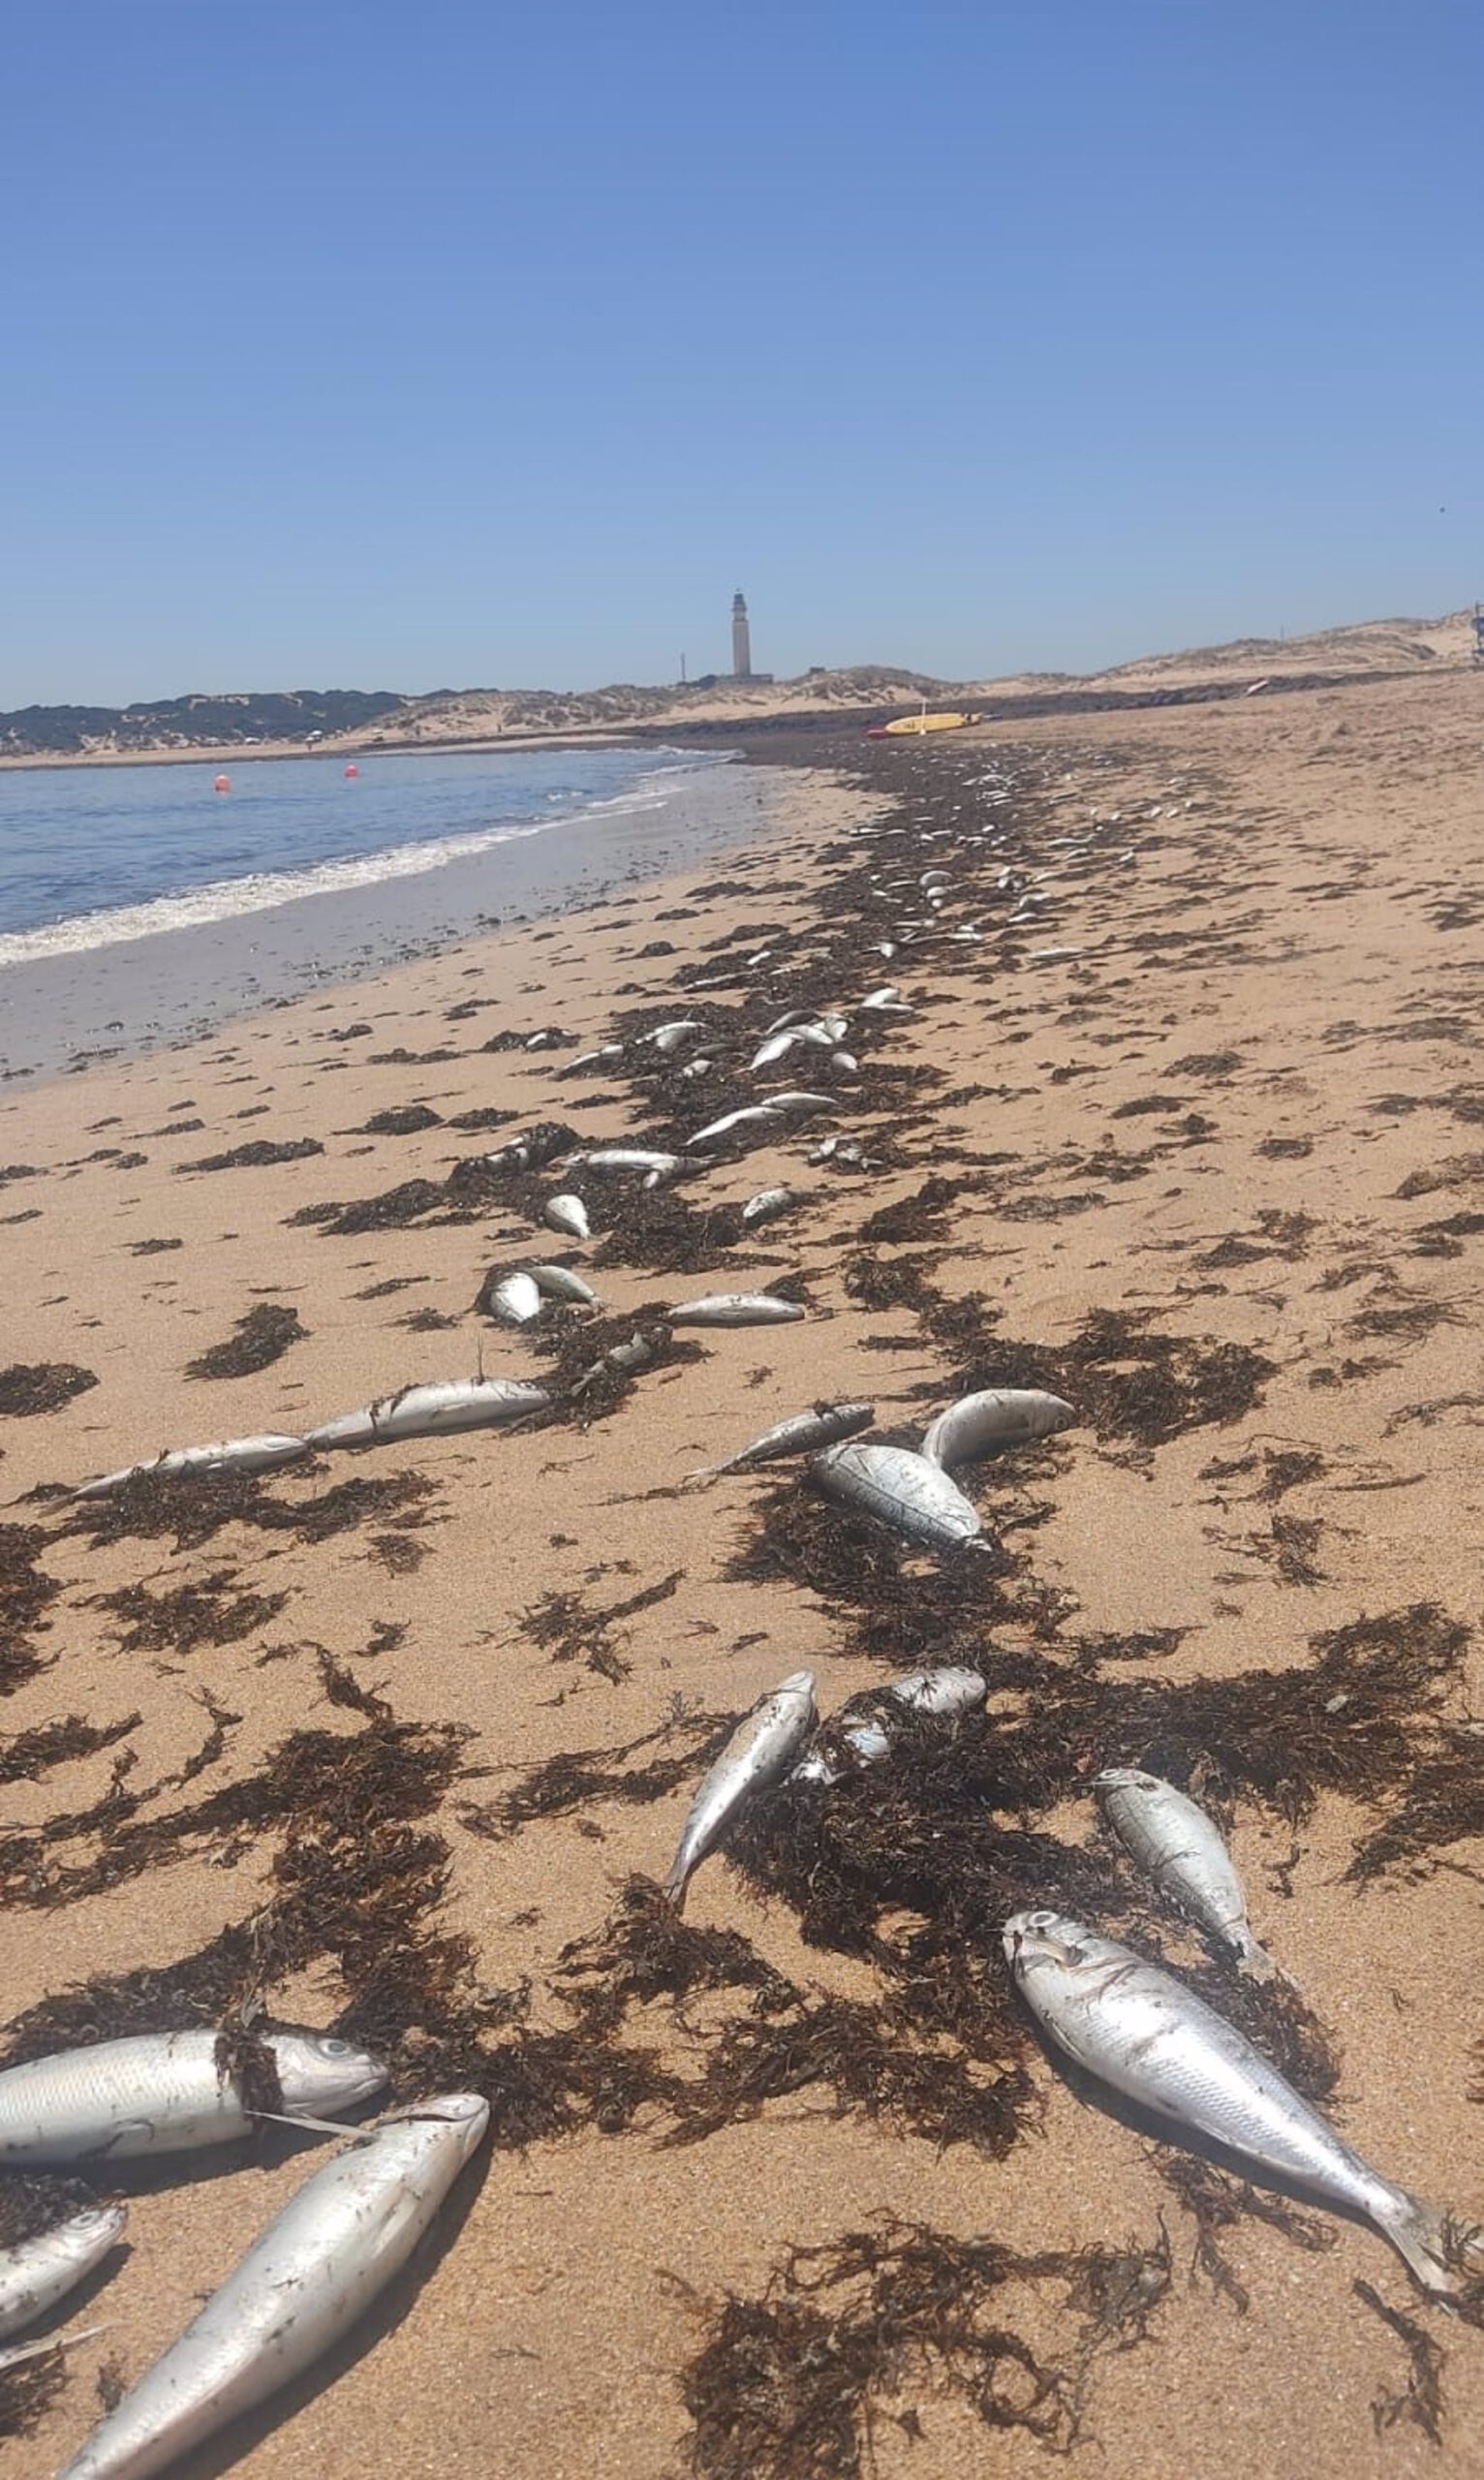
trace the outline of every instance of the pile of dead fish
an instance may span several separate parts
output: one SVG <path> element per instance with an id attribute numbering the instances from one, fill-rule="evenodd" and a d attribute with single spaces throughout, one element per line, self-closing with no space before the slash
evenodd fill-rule
<path id="1" fill-rule="evenodd" d="M 352 2137 L 269 2223 L 182 2335 L 107 2414 L 67 2468 L 62 2480 L 144 2480 L 288 2384 L 356 2322 L 409 2258 L 487 2130 L 489 2103 L 478 2093 L 441 2094 L 361 2131 L 332 2124 L 325 2114 L 357 2108 L 385 2088 L 387 2070 L 368 2053 L 331 2035 L 271 2031 L 257 2045 L 278 2082 L 282 2111 L 256 2110 L 211 2030 L 137 2035 L 34 2060 L 0 2072 L 0 2164 L 17 2170 L 188 2155 L 242 2138 L 262 2117 L 278 2117 L 294 2128 Z M 78 2208 L 39 2235 L 0 2250 L 0 2339 L 23 2333 L 106 2262 L 124 2232 L 126 2209 L 114 2204 Z M 23 2349 L 0 2356 L 0 2367 L 30 2355 Z"/>

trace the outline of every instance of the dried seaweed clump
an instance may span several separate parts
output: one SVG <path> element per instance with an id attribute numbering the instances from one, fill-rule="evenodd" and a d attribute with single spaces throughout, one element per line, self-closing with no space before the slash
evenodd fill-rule
<path id="1" fill-rule="evenodd" d="M 77 1364 L 57 1363 L 25 1364 L 15 1363 L 0 1372 L 0 1416 L 28 1417 L 54 1411 L 99 1383 L 96 1374 Z"/>
<path id="2" fill-rule="evenodd" d="M 892 2418 L 915 2438 L 924 2434 L 919 2415 L 902 2401 L 911 2391 L 945 2393 L 969 2404 L 989 2430 L 1022 2430 L 1046 2446 L 1067 2451 L 1081 2433 L 1092 2366 L 1101 2351 L 1129 2349 L 1146 2340 L 1171 2284 L 1169 2247 L 1163 2234 L 1145 2246 L 1023 2254 L 989 2240 L 967 2241 L 927 2226 L 886 2218 L 875 2228 L 812 2248 L 790 2248 L 759 2298 L 726 2298 L 705 2344 L 681 2373 L 694 2468 L 713 2480 L 856 2480 L 873 2468 L 872 2435 L 878 2420 Z M 1054 2285 L 1060 2307 L 1075 2320 L 1058 2362 L 1044 2362 L 1009 2322 L 1009 2293 Z"/>
<path id="3" fill-rule="evenodd" d="M 36 1564 L 48 1538 L 42 1528 L 0 1522 L 0 1696 L 12 1692 L 45 1664 L 30 1643 L 48 1602 L 60 1593 L 62 1587 Z"/>
<path id="4" fill-rule="evenodd" d="M 307 1138 L 281 1141 L 256 1139 L 215 1155 L 177 1164 L 175 1168 L 178 1173 L 212 1172 L 242 1167 L 264 1167 L 321 1155 L 325 1151 L 319 1139 Z"/>
<path id="5" fill-rule="evenodd" d="M 698 1778 L 719 1753 L 738 1718 L 705 1713 L 675 1714 L 652 1731 L 614 1749 L 562 1752 L 521 1771 L 515 1784 L 485 1805 L 468 1804 L 459 1811 L 460 1821 L 470 1830 L 489 1840 L 504 1840 L 533 1819 L 587 1813 L 599 1803 L 647 1804 Z M 681 1744 L 671 1754 L 652 1757 L 644 1766 L 631 1767 L 626 1761 L 643 1749 L 678 1740 Z"/>
<path id="6" fill-rule="evenodd" d="M 74 1714 L 25 1731 L 0 1743 L 0 1785 L 31 1780 L 56 1764 L 78 1760 L 116 1744 L 139 1726 L 142 1717 L 137 1711 L 110 1724 L 94 1724 Z"/>
<path id="7" fill-rule="evenodd" d="M 294 1307 L 262 1301 L 236 1322 L 232 1336 L 188 1362 L 185 1376 L 197 1380 L 230 1379 L 257 1374 L 281 1358 L 295 1343 L 308 1335 Z"/>
<path id="8" fill-rule="evenodd" d="M 159 1595 L 139 1583 L 98 1597 L 99 1605 L 128 1623 L 118 1640 L 125 1652 L 172 1650 L 187 1654 L 202 1645 L 221 1645 L 237 1642 L 273 1618 L 289 1598 L 287 1592 L 269 1595 L 232 1592 L 236 1570 L 225 1568 Z"/>

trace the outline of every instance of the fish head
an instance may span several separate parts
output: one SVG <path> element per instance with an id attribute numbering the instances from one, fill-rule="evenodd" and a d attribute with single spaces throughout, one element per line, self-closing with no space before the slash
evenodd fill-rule
<path id="1" fill-rule="evenodd" d="M 65 2226 L 80 2248 L 106 2249 L 122 2237 L 128 2218 L 127 2207 L 120 2202 L 107 2205 L 86 2206 L 66 2216 Z"/>
<path id="2" fill-rule="evenodd" d="M 298 2110 L 322 2117 L 355 2106 L 378 2093 L 389 2080 L 386 2063 L 353 2042 L 337 2035 L 315 2032 L 274 2032 L 268 2036 L 288 2112 Z"/>
<path id="3" fill-rule="evenodd" d="M 1094 1779 L 1094 1788 L 1101 1792 L 1128 1789 L 1149 1790 L 1164 1787 L 1159 1779 L 1145 1771 L 1134 1767 L 1112 1767 L 1101 1770 Z"/>
<path id="4" fill-rule="evenodd" d="M 802 1669 L 784 1678 L 774 1692 L 777 1696 L 802 1700 L 814 1706 L 815 1675 L 807 1669 Z"/>
<path id="5" fill-rule="evenodd" d="M 1084 1958 L 1084 1949 L 1089 1934 L 1081 1923 L 1049 1909 L 1031 1909 L 1011 1915 L 1005 1923 L 1002 1935 L 1005 1953 L 1017 1981 L 1040 1969 L 1061 1970 L 1075 1968 Z"/>

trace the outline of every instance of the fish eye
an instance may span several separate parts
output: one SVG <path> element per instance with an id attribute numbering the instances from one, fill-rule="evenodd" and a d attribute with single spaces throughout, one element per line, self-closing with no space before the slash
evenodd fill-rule
<path id="1" fill-rule="evenodd" d="M 318 2043 L 322 2055 L 327 2058 L 336 2059 L 348 2057 L 352 2054 L 352 2043 L 338 2036 L 324 2035 Z"/>

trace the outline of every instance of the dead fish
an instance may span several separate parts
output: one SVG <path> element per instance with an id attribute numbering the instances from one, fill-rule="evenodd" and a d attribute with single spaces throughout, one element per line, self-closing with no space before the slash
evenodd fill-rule
<path id="1" fill-rule="evenodd" d="M 672 1053 L 689 1036 L 706 1030 L 703 1020 L 683 1019 L 667 1021 L 643 1038 L 648 1044 L 666 1056 Z"/>
<path id="2" fill-rule="evenodd" d="M 685 1065 L 679 1071 L 682 1081 L 693 1082 L 711 1072 L 712 1064 L 711 1059 L 700 1055 Z"/>
<path id="3" fill-rule="evenodd" d="M 487 1312 L 501 1322 L 512 1326 L 520 1326 L 535 1320 L 541 1316 L 541 1301 L 539 1287 L 529 1273 L 517 1271 L 502 1279 L 488 1295 Z"/>
<path id="4" fill-rule="evenodd" d="M 976 1510 L 939 1467 L 912 1450 L 894 1446 L 850 1443 L 830 1448 L 815 1458 L 811 1469 L 823 1494 L 850 1511 L 870 1516 L 910 1539 L 942 1551 L 972 1543 L 982 1550 L 993 1547 Z"/>
<path id="5" fill-rule="evenodd" d="M 651 1180 L 667 1178 L 682 1168 L 682 1157 L 660 1150 L 638 1148 L 605 1147 L 576 1153 L 572 1158 L 573 1166 L 581 1165 L 594 1172 L 616 1174 L 635 1173 L 646 1174 Z"/>
<path id="6" fill-rule="evenodd" d="M 793 1116 L 804 1116 L 819 1110 L 832 1110 L 835 1106 L 832 1097 L 810 1091 L 787 1090 L 767 1095 L 762 1107 L 771 1112 Z"/>
<path id="7" fill-rule="evenodd" d="M 960 1399 L 933 1420 L 923 1437 L 921 1452 L 930 1461 L 945 1468 L 1015 1443 L 1040 1440 L 1061 1430 L 1077 1417 L 1072 1407 L 1062 1399 L 1041 1390 L 1003 1388 L 978 1391 Z"/>
<path id="8" fill-rule="evenodd" d="M 490 2104 L 479 2094 L 437 2095 L 386 2122 L 315 2171 L 244 2255 L 183 2334 L 106 2416 L 62 2474 L 60 2480 L 148 2480 L 311 2367 L 361 2316 L 408 2260 L 486 2133 Z"/>
<path id="9" fill-rule="evenodd" d="M 49 2312 L 104 2260 L 121 2237 L 127 2222 L 127 2210 L 122 2204 L 77 2208 L 44 2231 L 0 2249 L 0 2340 L 9 2340 Z"/>
<path id="10" fill-rule="evenodd" d="M 1277 1968 L 1252 1931 L 1243 1886 L 1217 1825 L 1193 1800 L 1158 1776 L 1132 1768 L 1104 1769 L 1094 1779 L 1111 1826 L 1136 1862 L 1150 1875 L 1162 1892 L 1218 1940 L 1235 1951 L 1241 1970 L 1259 1981 L 1275 1978 Z"/>
<path id="11" fill-rule="evenodd" d="M 884 985 L 869 994 L 859 1005 L 864 1009 L 879 1013 L 896 1013 L 905 1014 L 914 1012 L 909 1004 L 902 1002 L 899 986 L 893 985 Z"/>
<path id="12" fill-rule="evenodd" d="M 859 1061 L 853 1053 L 840 1047 L 833 1052 L 829 1065 L 832 1072 L 842 1076 L 852 1076 L 859 1073 Z"/>
<path id="13" fill-rule="evenodd" d="M 477 1166 L 489 1170 L 540 1169 L 577 1143 L 575 1132 L 565 1124 L 552 1121 L 538 1123 L 519 1136 L 481 1156 L 468 1159 Z"/>
<path id="14" fill-rule="evenodd" d="M 769 1102 L 736 1108 L 707 1125 L 686 1140 L 687 1150 L 696 1150 L 745 1128 L 776 1126 L 781 1115 Z"/>
<path id="15" fill-rule="evenodd" d="M 734 1470 L 798 1454 L 809 1453 L 850 1437 L 870 1426 L 875 1416 L 875 1408 L 864 1403 L 818 1403 L 811 1410 L 788 1417 L 774 1425 L 726 1461 L 686 1474 L 687 1481 L 712 1478 Z"/>
<path id="16" fill-rule="evenodd" d="M 443 1435 L 519 1419 L 545 1409 L 551 1400 L 545 1388 L 524 1381 L 480 1379 L 412 1384 L 366 1407 L 335 1417 L 307 1434 L 306 1443 L 317 1448 L 363 1447 L 416 1437 Z"/>
<path id="17" fill-rule="evenodd" d="M 627 1376 L 647 1365 L 669 1339 L 667 1326 L 639 1330 L 612 1348 L 578 1376 L 569 1390 L 572 1399 L 580 1398 L 607 1371 Z"/>
<path id="18" fill-rule="evenodd" d="M 803 1038 L 800 1029 L 796 1028 L 772 1035 L 764 1040 L 749 1063 L 750 1070 L 755 1071 L 785 1058 Z"/>
<path id="19" fill-rule="evenodd" d="M 613 1041 L 584 1053 L 571 1063 L 559 1073 L 565 1078 L 570 1078 L 594 1065 L 623 1056 L 625 1045 L 619 1041 Z"/>
<path id="20" fill-rule="evenodd" d="M 571 1303 L 593 1307 L 601 1306 L 599 1294 L 572 1269 L 555 1264 L 539 1264 L 530 1269 L 531 1278 L 542 1294 Z"/>
<path id="21" fill-rule="evenodd" d="M 813 1674 L 803 1669 L 788 1677 L 757 1704 L 732 1734 L 704 1778 L 692 1802 L 672 1867 L 664 1882 L 664 1891 L 679 1911 L 691 1875 L 723 1838 L 743 1807 L 786 1772 L 817 1721 Z"/>
<path id="22" fill-rule="evenodd" d="M 786 1213 L 806 1200 L 806 1193 L 783 1184 L 757 1193 L 744 1203 L 740 1210 L 740 1219 L 745 1227 L 756 1227 Z"/>
<path id="23" fill-rule="evenodd" d="M 987 1684 L 981 1673 L 963 1667 L 946 1665 L 911 1672 L 885 1684 L 879 1694 L 895 1706 L 936 1719 L 955 1719 L 985 1704 Z M 876 1717 L 848 1723 L 838 1731 L 839 1750 L 814 1749 L 791 1770 L 788 1780 L 832 1784 L 847 1771 L 882 1762 L 890 1753 L 892 1744 L 885 1718 Z"/>
<path id="24" fill-rule="evenodd" d="M 1077 1922 L 1049 1910 L 1030 1910 L 1007 1919 L 1002 1936 L 1013 1977 L 1036 2017 L 1056 2043 L 1086 2070 L 1166 2121 L 1172 2141 L 1192 2130 L 1265 2170 L 1369 2220 L 1395 2246 L 1423 2288 L 1447 2293 L 1464 2287 L 1456 2237 L 1484 2266 L 1484 2243 L 1477 2232 L 1454 2234 L 1447 2216 L 1376 2174 L 1237 2029 L 1198 1998 L 1180 1978 Z"/>
<path id="25" fill-rule="evenodd" d="M 256 2123 L 233 2079 L 219 2064 L 217 2034 L 206 2029 L 138 2035 L 45 2056 L 0 2070 L 0 2163 L 50 2163 L 180 2151 L 242 2138 Z M 385 2066 L 365 2051 L 339 2037 L 310 2032 L 274 2030 L 263 2037 L 278 2072 L 285 2115 L 322 2118 L 355 2106 L 382 2089 L 388 2079 Z"/>
<path id="26" fill-rule="evenodd" d="M 155 1458 L 91 1479 L 70 1492 L 74 1499 L 88 1499 L 109 1495 L 143 1475 L 168 1479 L 203 1477 L 229 1472 L 251 1473 L 272 1470 L 309 1453 L 308 1440 L 284 1434 L 263 1434 L 240 1439 L 166 1451 Z"/>
<path id="27" fill-rule="evenodd" d="M 795 1322 L 806 1318 L 804 1307 L 764 1292 L 752 1294 L 735 1292 L 705 1295 L 671 1308 L 667 1313 L 670 1324 L 731 1327 Z"/>
<path id="28" fill-rule="evenodd" d="M 563 1192 L 547 1199 L 542 1210 L 542 1222 L 549 1227 L 584 1243 L 591 1237 L 591 1225 L 583 1200 L 574 1194 Z"/>

